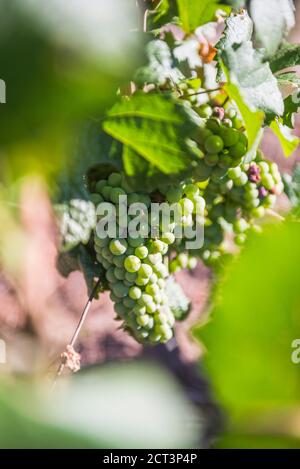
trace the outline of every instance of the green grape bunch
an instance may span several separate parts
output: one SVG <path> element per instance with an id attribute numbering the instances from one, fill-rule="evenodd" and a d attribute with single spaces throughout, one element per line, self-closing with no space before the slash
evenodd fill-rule
<path id="1" fill-rule="evenodd" d="M 167 199 L 177 207 L 181 215 L 177 222 L 173 218 L 167 227 L 162 222 L 156 237 L 147 236 L 150 231 L 150 217 L 145 224 L 145 235 L 136 237 L 129 229 L 125 237 L 119 235 L 124 232 L 125 222 L 116 215 L 116 221 L 118 237 L 113 238 L 100 236 L 96 229 L 94 233 L 94 248 L 97 261 L 104 267 L 110 291 L 110 297 L 114 304 L 117 319 L 122 321 L 124 328 L 139 341 L 152 343 L 165 342 L 172 338 L 175 320 L 174 313 L 178 314 L 178 306 L 171 305 L 166 290 L 166 281 L 169 277 L 169 259 L 168 255 L 170 248 L 175 242 L 174 231 L 178 222 L 184 226 L 193 224 L 197 212 L 203 214 L 205 203 L 197 186 L 191 183 L 184 184 L 179 188 L 169 187 L 167 191 Z M 135 193 L 128 190 L 124 175 L 117 173 L 112 173 L 108 178 L 97 181 L 94 185 L 91 198 L 96 205 L 102 202 L 110 203 L 118 207 L 121 196 L 128 196 L 128 204 L 140 202 L 149 208 L 151 201 L 150 195 L 143 193 Z M 128 214 L 126 222 L 130 221 Z"/>

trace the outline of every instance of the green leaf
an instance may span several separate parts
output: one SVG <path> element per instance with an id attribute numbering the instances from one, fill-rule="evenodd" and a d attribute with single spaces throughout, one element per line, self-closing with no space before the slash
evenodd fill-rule
<path id="1" fill-rule="evenodd" d="M 188 138 L 192 138 L 196 133 L 199 123 L 199 118 L 190 107 L 166 94 L 136 94 L 129 100 L 123 100 L 117 103 L 107 114 L 103 127 L 107 133 L 128 146 L 165 174 L 177 174 L 188 168 L 195 157 L 192 149 L 188 144 Z"/>
<path id="2" fill-rule="evenodd" d="M 166 42 L 159 40 L 153 40 L 148 43 L 146 47 L 146 52 L 149 64 L 137 70 L 134 76 L 134 80 L 137 84 L 142 85 L 151 83 L 160 86 L 164 85 L 168 81 L 175 83 L 184 78 L 183 74 L 178 69 L 174 67 L 173 61 L 170 49 Z"/>
<path id="3" fill-rule="evenodd" d="M 300 227 L 299 223 L 284 223 L 266 228 L 263 235 L 252 237 L 239 257 L 234 260 L 218 280 L 216 299 L 213 309 L 210 322 L 196 333 L 202 339 L 208 351 L 205 358 L 206 366 L 218 397 L 230 413 L 233 424 L 249 424 L 252 417 L 265 416 L 268 411 L 279 411 L 293 405 L 300 406 L 299 391 L 300 381 L 299 366 L 292 362 L 292 342 L 299 336 L 300 326 L 300 316 L 296 312 L 299 303 Z M 274 434 L 279 430 L 275 425 Z M 245 427 L 240 429 L 245 433 Z"/>
<path id="4" fill-rule="evenodd" d="M 300 140 L 296 136 L 292 135 L 291 130 L 290 128 L 282 124 L 281 120 L 276 119 L 271 123 L 270 127 L 275 134 L 278 138 L 285 156 L 288 157 L 295 151 L 299 144 Z"/>
<path id="5" fill-rule="evenodd" d="M 277 74 L 275 75 L 279 85 L 282 86 L 295 86 L 299 87 L 300 83 L 300 79 L 299 75 L 295 72 L 283 72 L 279 74 Z"/>
<path id="6" fill-rule="evenodd" d="M 237 85 L 246 103 L 251 107 L 267 112 L 273 112 L 277 115 L 282 115 L 283 111 L 283 100 L 276 79 L 273 75 L 268 64 L 262 62 L 261 56 L 253 47 L 252 42 L 248 41 L 238 45 L 227 48 L 222 52 L 222 57 L 229 71 L 230 78 L 230 82 Z"/>
<path id="7" fill-rule="evenodd" d="M 294 115 L 298 110 L 300 106 L 300 92 L 298 92 L 288 97 L 284 100 L 284 111 L 282 119 L 283 120 L 283 124 L 288 126 L 289 128 L 293 129 L 294 127 L 294 118 L 293 120 Z"/>
<path id="8" fill-rule="evenodd" d="M 211 0 L 203 0 L 199 1 L 191 0 L 177 0 L 177 3 L 179 15 L 179 19 L 183 28 L 187 33 L 191 33 L 198 27 L 204 24 L 213 20 L 216 10 L 222 8 L 226 9 L 227 7 L 223 5 L 218 4 L 217 1 Z"/>
<path id="9" fill-rule="evenodd" d="M 81 271 L 84 276 L 87 285 L 88 293 L 90 293 L 94 286 L 94 281 L 99 278 L 103 279 L 100 286 L 100 289 L 105 290 L 107 286 L 104 269 L 100 264 L 95 261 L 95 257 L 93 252 L 90 252 L 90 249 L 86 246 L 80 245 L 67 252 L 60 252 L 57 258 L 57 266 L 58 270 L 63 277 L 68 277 L 71 272 L 76 271 Z"/>
<path id="10" fill-rule="evenodd" d="M 247 134 L 248 140 L 248 150 L 250 151 L 253 147 L 257 147 L 257 143 L 260 139 L 261 133 L 261 128 L 263 123 L 264 117 L 263 112 L 259 111 L 255 111 L 251 110 L 245 102 L 237 85 L 231 82 L 225 84 L 224 88 L 230 98 L 234 101 L 238 108 L 243 120 Z"/>
<path id="11" fill-rule="evenodd" d="M 272 56 L 278 48 L 282 40 L 287 33 L 295 24 L 294 11 L 294 6 L 292 0 L 251 0 L 250 5 L 250 14 L 254 22 L 255 36 L 256 40 L 260 46 L 264 48 L 268 57 Z"/>
<path id="12" fill-rule="evenodd" d="M 219 41 L 216 46 L 220 52 L 228 47 L 230 47 L 236 44 L 240 44 L 243 42 L 251 40 L 252 35 L 253 31 L 253 23 L 246 10 L 244 10 L 241 12 L 232 14 L 227 18 L 225 22 L 226 26 L 223 35 Z"/>
<path id="13" fill-rule="evenodd" d="M 287 174 L 283 174 L 284 190 L 288 197 L 293 207 L 300 207 L 300 163 L 297 163 L 294 168 L 292 175 Z"/>
<path id="14" fill-rule="evenodd" d="M 300 64 L 300 44 L 292 44 L 286 43 L 282 45 L 282 46 L 270 60 L 270 67 L 273 73 L 277 72 L 288 67 L 292 67 Z"/>

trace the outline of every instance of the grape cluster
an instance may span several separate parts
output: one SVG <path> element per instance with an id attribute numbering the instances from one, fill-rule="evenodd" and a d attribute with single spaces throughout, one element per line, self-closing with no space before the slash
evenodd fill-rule
<path id="1" fill-rule="evenodd" d="M 95 229 L 94 238 L 94 245 L 97 261 L 106 269 L 106 277 L 117 318 L 123 321 L 123 327 L 140 342 L 167 342 L 172 336 L 175 319 L 173 313 L 175 309 L 169 301 L 170 297 L 166 292 L 166 281 L 169 277 L 168 256 L 169 247 L 176 242 L 174 231 L 178 223 L 183 227 L 192 225 L 198 221 L 197 217 L 203 217 L 205 208 L 204 200 L 197 185 L 189 182 L 176 187 L 167 187 L 165 193 L 166 199 L 174 208 L 167 223 L 163 218 L 158 221 L 158 230 L 155 237 L 148 236 L 150 232 L 150 224 L 153 220 L 150 213 L 145 214 L 144 231 L 143 235 L 137 237 L 128 230 L 124 234 L 124 221 L 116 216 L 116 221 L 118 237 L 112 238 L 99 236 Z M 145 193 L 135 193 L 128 190 L 124 175 L 117 173 L 112 173 L 107 179 L 103 179 L 94 184 L 93 191 L 91 198 L 96 205 L 102 202 L 110 202 L 118 209 L 121 194 L 128 196 L 128 206 L 133 203 L 144 203 L 147 208 L 151 204 L 151 197 Z"/>
<path id="2" fill-rule="evenodd" d="M 283 185 L 278 167 L 276 163 L 265 160 L 260 152 L 250 164 L 244 164 L 228 169 L 226 175 L 217 182 L 210 180 L 203 194 L 207 203 L 207 207 L 205 233 L 205 242 L 200 254 L 202 259 L 207 263 L 211 264 L 219 258 L 224 250 L 224 242 L 226 237 L 226 233 L 231 231 L 234 235 L 234 241 L 237 246 L 243 245 L 246 240 L 247 234 L 252 231 L 260 231 L 260 227 L 257 223 L 257 219 L 262 218 L 265 214 L 266 209 L 274 207 L 276 196 L 283 192 Z"/>
<path id="3" fill-rule="evenodd" d="M 200 107 L 198 111 L 201 117 L 206 117 L 204 125 L 200 127 L 198 138 L 197 138 L 199 146 L 202 151 L 205 164 L 212 168 L 210 176 L 212 180 L 217 181 L 224 176 L 230 167 L 235 167 L 240 165 L 244 156 L 247 152 L 248 142 L 237 116 L 236 111 L 232 108 L 226 110 L 222 107 L 215 106 L 215 108 L 207 104 Z"/>

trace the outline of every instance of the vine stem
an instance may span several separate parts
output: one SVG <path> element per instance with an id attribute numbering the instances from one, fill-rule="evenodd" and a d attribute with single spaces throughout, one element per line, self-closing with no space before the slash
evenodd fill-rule
<path id="1" fill-rule="evenodd" d="M 86 304 L 83 310 L 79 321 L 69 344 L 72 347 L 74 347 L 83 325 L 90 309 L 93 300 L 101 281 L 100 277 L 91 292 L 89 296 Z M 55 378 L 52 385 L 52 389 L 53 391 L 55 387 L 58 379 L 61 375 L 65 367 L 65 361 L 62 359 L 55 376 Z"/>
<path id="2" fill-rule="evenodd" d="M 222 90 L 222 88 L 218 87 L 218 88 L 206 90 L 201 91 L 193 93 L 189 95 L 188 96 L 188 97 L 193 96 L 204 94 L 209 93 L 207 94 L 214 92 Z"/>

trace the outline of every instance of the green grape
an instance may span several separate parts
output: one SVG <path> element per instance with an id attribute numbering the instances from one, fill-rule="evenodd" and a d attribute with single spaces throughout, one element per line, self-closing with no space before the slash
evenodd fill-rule
<path id="1" fill-rule="evenodd" d="M 153 254 L 160 253 L 164 250 L 165 246 L 165 243 L 162 241 L 158 239 L 155 239 L 151 244 L 150 249 L 150 253 Z"/>
<path id="2" fill-rule="evenodd" d="M 192 198 L 199 195 L 199 189 L 197 185 L 193 184 L 187 184 L 184 189 L 184 191 L 185 195 L 189 198 Z"/>
<path id="3" fill-rule="evenodd" d="M 244 244 L 246 240 L 246 235 L 242 233 L 240 234 L 238 234 L 234 239 L 235 243 L 240 246 Z"/>
<path id="4" fill-rule="evenodd" d="M 216 135 L 212 135 L 205 139 L 205 140 L 204 144 L 205 148 L 208 153 L 213 153 L 213 154 L 221 152 L 224 146 L 224 144 L 222 138 Z"/>
<path id="5" fill-rule="evenodd" d="M 117 298 L 125 298 L 128 294 L 129 289 L 123 284 L 124 283 L 120 281 L 112 285 L 112 290 L 114 294 Z"/>
<path id="6" fill-rule="evenodd" d="M 124 262 L 124 266 L 127 271 L 128 272 L 132 273 L 136 272 L 140 269 L 141 263 L 141 261 L 137 256 L 131 255 L 127 257 Z"/>
<path id="7" fill-rule="evenodd" d="M 218 163 L 219 159 L 219 155 L 216 153 L 217 154 L 211 153 L 207 153 L 209 154 L 205 155 L 205 163 L 210 166 L 214 166 Z"/>
<path id="8" fill-rule="evenodd" d="M 136 248 L 143 245 L 144 241 L 143 238 L 137 237 L 139 238 L 135 238 L 129 237 L 128 239 L 128 243 L 131 247 Z"/>
<path id="9" fill-rule="evenodd" d="M 114 268 L 114 273 L 115 277 L 119 280 L 124 280 L 125 278 L 125 273 L 124 269 L 117 267 Z"/>
<path id="10" fill-rule="evenodd" d="M 107 185 L 107 181 L 105 180 L 101 180 L 97 182 L 95 186 L 95 189 L 97 193 L 101 193 L 102 195 L 102 189 Z"/>
<path id="11" fill-rule="evenodd" d="M 125 239 L 115 239 L 110 242 L 109 247 L 111 253 L 116 256 L 119 256 L 125 253 L 127 249 L 127 243 Z"/>
<path id="12" fill-rule="evenodd" d="M 171 187 L 167 192 L 166 194 L 166 198 L 169 203 L 172 204 L 180 201 L 183 195 L 183 191 L 181 187 Z"/>
<path id="13" fill-rule="evenodd" d="M 153 271 L 152 267 L 148 264 L 141 264 L 138 274 L 140 277 L 145 278 L 150 278 L 153 272 Z"/>
<path id="14" fill-rule="evenodd" d="M 137 320 L 136 318 L 138 324 L 143 327 L 147 326 L 149 322 L 150 317 L 146 314 L 142 315 L 141 315 L 137 317 Z"/>
<path id="15" fill-rule="evenodd" d="M 263 206 L 259 206 L 255 208 L 252 211 L 252 213 L 253 217 L 258 218 L 262 218 L 265 214 L 265 210 Z"/>
<path id="16" fill-rule="evenodd" d="M 207 104 L 202 104 L 198 109 L 198 113 L 200 117 L 207 118 L 211 117 L 213 112 L 212 107 Z"/>
<path id="17" fill-rule="evenodd" d="M 156 284 L 148 284 L 146 287 L 146 293 L 147 293 L 152 296 L 153 296 L 159 292 L 160 290 L 159 286 Z"/>
<path id="18" fill-rule="evenodd" d="M 146 286 L 149 282 L 149 278 L 145 277 L 142 277 L 138 276 L 135 282 L 136 285 L 142 287 L 142 286 Z"/>
<path id="19" fill-rule="evenodd" d="M 118 204 L 120 199 L 119 200 L 120 196 L 125 196 L 126 194 L 126 193 L 123 189 L 119 187 L 114 187 L 116 188 L 112 188 L 110 192 L 110 198 L 113 203 Z"/>
<path id="20" fill-rule="evenodd" d="M 141 299 L 142 291 L 139 287 L 135 286 L 132 286 L 129 290 L 129 296 L 134 300 L 138 300 L 140 297 Z"/>
<path id="21" fill-rule="evenodd" d="M 247 173 L 241 172 L 240 176 L 234 179 L 234 185 L 239 186 L 243 186 L 247 183 L 248 179 Z"/>
<path id="22" fill-rule="evenodd" d="M 120 268 L 124 267 L 124 261 L 126 257 L 126 254 L 121 255 L 115 256 L 114 255 L 113 262 L 115 266 Z"/>
<path id="23" fill-rule="evenodd" d="M 227 173 L 229 178 L 234 180 L 240 177 L 242 173 L 242 171 L 240 167 L 236 167 L 234 168 L 230 168 Z"/>
<path id="24" fill-rule="evenodd" d="M 127 308 L 131 310 L 135 307 L 136 303 L 133 299 L 126 297 L 123 301 L 123 305 Z"/>
<path id="25" fill-rule="evenodd" d="M 109 177 L 108 178 L 108 183 L 113 187 L 118 187 L 122 182 L 122 175 L 119 173 L 111 173 Z"/>
<path id="26" fill-rule="evenodd" d="M 161 239 L 166 245 L 170 245 L 174 243 L 175 241 L 175 235 L 171 232 L 165 232 L 164 234 L 163 232 Z"/>
<path id="27" fill-rule="evenodd" d="M 235 129 L 226 127 L 225 128 L 223 127 L 220 132 L 220 136 L 222 139 L 226 147 L 232 147 L 238 143 L 239 141 L 240 136 L 240 132 Z"/>
<path id="28" fill-rule="evenodd" d="M 116 283 L 117 281 L 117 279 L 114 273 L 114 267 L 110 267 L 107 271 L 106 274 L 106 278 L 108 281 L 108 282 L 112 283 Z"/>
<path id="29" fill-rule="evenodd" d="M 179 204 L 181 208 L 181 213 L 184 215 L 188 215 L 192 214 L 194 209 L 194 205 L 192 201 L 191 200 L 187 198 L 184 198 L 180 200 Z"/>
<path id="30" fill-rule="evenodd" d="M 247 221 L 245 219 L 241 218 L 235 221 L 233 225 L 233 228 L 236 233 L 242 233 L 246 231 L 249 227 L 249 225 Z"/>
<path id="31" fill-rule="evenodd" d="M 247 148 L 245 144 L 241 142 L 239 142 L 237 143 L 231 147 L 230 148 L 230 152 L 231 156 L 235 158 L 239 158 L 245 155 L 247 151 Z"/>
<path id="32" fill-rule="evenodd" d="M 96 234 L 94 237 L 94 242 L 97 246 L 102 247 L 104 247 L 108 245 L 109 243 L 109 238 L 107 237 L 103 238 L 99 238 Z"/>
<path id="33" fill-rule="evenodd" d="M 149 254 L 148 257 L 148 261 L 152 264 L 154 265 L 159 264 L 162 262 L 162 257 L 161 253 L 157 253 L 153 254 Z"/>
<path id="34" fill-rule="evenodd" d="M 110 197 L 112 189 L 110 186 L 106 185 L 103 187 L 102 188 L 101 193 L 106 200 L 110 200 Z"/>
<path id="35" fill-rule="evenodd" d="M 135 255 L 142 260 L 148 257 L 149 252 L 147 247 L 142 245 L 142 246 L 137 247 L 135 250 Z"/>
<path id="36" fill-rule="evenodd" d="M 125 278 L 128 282 L 133 283 L 135 282 L 137 278 L 137 274 L 136 273 L 126 272 L 125 273 Z"/>
<path id="37" fill-rule="evenodd" d="M 104 200 L 100 194 L 96 193 L 92 193 L 90 196 L 91 201 L 96 205 L 97 205 L 102 202 L 104 201 L 102 200 Z"/>

